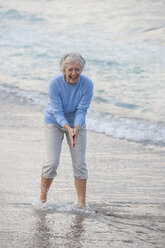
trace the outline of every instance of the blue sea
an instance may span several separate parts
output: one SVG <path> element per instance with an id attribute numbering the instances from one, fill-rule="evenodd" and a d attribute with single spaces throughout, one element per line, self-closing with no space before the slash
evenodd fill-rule
<path id="1" fill-rule="evenodd" d="M 164 230 L 164 174 L 165 126 L 165 0 L 101 0 L 68 0 L 10 0 L 6 1 L 0 0 L 0 89 L 1 99 L 13 104 L 28 106 L 42 113 L 48 101 L 47 91 L 51 77 L 60 72 L 59 62 L 63 54 L 70 52 L 80 52 L 86 60 L 86 66 L 83 72 L 94 82 L 94 93 L 93 100 L 87 115 L 87 129 L 93 134 L 105 135 L 106 143 L 97 144 L 97 139 L 92 143 L 100 148 L 100 154 L 92 154 L 93 150 L 89 154 L 92 164 L 94 173 L 89 186 L 89 194 L 91 194 L 92 208 L 97 209 L 96 213 L 80 214 L 70 211 L 71 205 L 48 204 L 47 212 L 32 216 L 37 221 L 37 237 L 35 245 L 27 246 L 16 241 L 15 247 L 54 247 L 53 242 L 57 241 L 57 247 L 93 247 L 103 248 L 110 247 L 141 247 L 150 248 L 165 247 Z M 24 202 L 22 205 L 27 217 L 31 205 Z M 114 147 L 103 146 L 109 143 L 108 139 L 113 139 Z M 5 245 L 3 237 L 0 242 L 6 247 L 11 247 L 10 243 Z M 64 237 L 63 229 L 66 224 L 65 233 L 71 238 Z M 67 187 L 67 183 L 62 179 L 63 184 Z M 56 218 L 58 228 L 52 216 Z M 71 221 L 72 229 L 68 228 Z M 54 230 L 58 236 L 53 236 Z M 95 183 L 98 178 L 99 186 Z M 31 240 L 30 233 L 27 241 Z M 68 195 L 61 195 L 67 199 Z M 28 223 L 32 221 L 29 216 Z M 66 218 L 66 212 L 70 214 Z M 98 191 L 95 196 L 94 190 Z M 49 241 L 44 238 L 45 234 Z M 120 147 L 124 147 L 122 152 Z M 79 243 L 79 234 L 81 238 Z M 123 234 L 123 240 L 120 239 Z M 59 185 L 59 193 L 61 189 Z"/>
<path id="2" fill-rule="evenodd" d="M 88 129 L 106 134 L 119 139 L 124 139 L 138 142 L 154 144 L 160 146 L 165 146 L 165 40 L 165 20 L 164 16 L 165 2 L 160 0 L 150 0 L 138 1 L 134 0 L 116 1 L 105 0 L 101 1 L 68 1 L 42 0 L 36 1 L 10 0 L 0 2 L 0 64 L 1 70 L 0 89 L 2 94 L 17 101 L 23 101 L 45 106 L 47 99 L 47 90 L 49 82 L 53 75 L 59 72 L 59 62 L 62 55 L 67 52 L 77 51 L 81 53 L 87 61 L 84 73 L 93 80 L 95 87 L 93 102 L 89 111 L 87 119 Z"/>

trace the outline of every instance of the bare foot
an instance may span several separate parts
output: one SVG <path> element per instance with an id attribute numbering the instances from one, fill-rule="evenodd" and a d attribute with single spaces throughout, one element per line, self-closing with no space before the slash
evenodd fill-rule
<path id="1" fill-rule="evenodd" d="M 78 208 L 86 210 L 88 209 L 84 203 L 82 203 L 78 202 L 77 204 Z"/>
<path id="2" fill-rule="evenodd" d="M 41 203 L 45 203 L 47 199 L 47 194 L 45 192 L 41 192 L 40 197 L 40 199 Z"/>

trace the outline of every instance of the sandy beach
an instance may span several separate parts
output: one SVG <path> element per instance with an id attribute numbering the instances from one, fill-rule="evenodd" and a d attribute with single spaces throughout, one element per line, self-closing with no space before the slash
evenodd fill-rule
<path id="1" fill-rule="evenodd" d="M 89 174 L 87 197 L 87 201 L 90 206 L 95 212 L 87 213 L 77 212 L 73 207 L 76 197 L 73 181 L 71 160 L 66 142 L 64 141 L 58 175 L 54 181 L 49 193 L 47 208 L 45 210 L 37 209 L 36 204 L 38 200 L 40 188 L 40 176 L 42 163 L 44 159 L 45 153 L 43 129 L 43 115 L 42 110 L 32 106 L 13 103 L 12 101 L 8 102 L 4 98 L 1 102 L 1 118 L 0 122 L 1 134 L 0 145 L 1 155 L 0 176 L 1 174 L 0 187 L 1 208 L 0 217 L 1 221 L 0 234 L 0 247 L 7 247 L 124 247 L 163 247 L 164 241 L 164 178 L 163 174 L 164 152 L 162 148 L 142 145 L 121 140 L 113 139 L 103 134 L 97 134 L 92 132 L 88 132 L 88 138 L 87 159 Z"/>

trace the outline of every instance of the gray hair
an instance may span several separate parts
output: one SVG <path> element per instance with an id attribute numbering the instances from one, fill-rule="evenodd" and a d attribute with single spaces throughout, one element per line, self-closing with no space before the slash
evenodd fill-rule
<path id="1" fill-rule="evenodd" d="M 80 55 L 82 54 L 76 53 L 68 53 L 66 54 L 61 58 L 60 63 L 60 69 L 62 72 L 63 74 L 65 70 L 67 65 L 72 62 L 78 62 L 80 64 L 81 70 L 83 70 L 86 62 L 84 58 Z"/>

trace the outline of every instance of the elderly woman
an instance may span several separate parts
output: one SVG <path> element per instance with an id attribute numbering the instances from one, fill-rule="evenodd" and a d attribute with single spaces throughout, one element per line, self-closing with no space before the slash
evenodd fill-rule
<path id="1" fill-rule="evenodd" d="M 47 197 L 47 193 L 54 177 L 57 175 L 57 170 L 59 163 L 62 141 L 65 133 L 68 145 L 69 145 L 73 168 L 73 172 L 75 180 L 75 185 L 78 198 L 78 205 L 83 208 L 85 208 L 86 189 L 86 183 L 88 176 L 86 165 L 85 152 L 86 154 L 86 132 L 85 117 L 93 95 L 93 84 L 90 79 L 81 73 L 85 65 L 85 60 L 79 53 L 70 53 L 63 56 L 60 62 L 60 68 L 63 73 L 54 76 L 50 83 L 48 93 L 50 101 L 47 106 L 44 114 L 46 146 L 46 160 L 43 165 L 41 180 L 41 192 L 40 199 L 42 203 L 46 202 Z"/>

